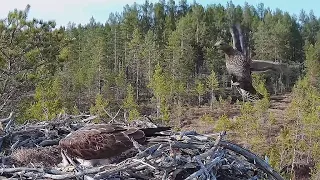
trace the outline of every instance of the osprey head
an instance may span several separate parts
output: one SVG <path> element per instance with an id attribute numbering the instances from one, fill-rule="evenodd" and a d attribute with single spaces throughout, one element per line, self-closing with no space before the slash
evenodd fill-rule
<path id="1" fill-rule="evenodd" d="M 221 50 L 225 50 L 231 47 L 229 46 L 231 45 L 229 45 L 222 40 L 220 40 L 216 42 L 214 46 L 219 49 Z"/>

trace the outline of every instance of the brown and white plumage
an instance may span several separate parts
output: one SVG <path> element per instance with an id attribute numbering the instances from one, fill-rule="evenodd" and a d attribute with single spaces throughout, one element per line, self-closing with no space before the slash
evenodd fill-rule
<path id="1" fill-rule="evenodd" d="M 232 26 L 230 29 L 233 39 L 233 47 L 229 45 L 223 41 L 219 41 L 214 45 L 217 47 L 223 51 L 224 51 L 225 55 L 227 72 L 232 76 L 232 83 L 238 85 L 241 91 L 241 94 L 248 93 L 251 95 L 254 95 L 260 98 L 264 97 L 261 94 L 256 91 L 252 84 L 251 66 L 251 62 L 247 55 L 246 56 L 246 52 L 243 41 L 243 36 L 241 32 L 240 27 L 239 25 L 235 26 Z"/>
<path id="2" fill-rule="evenodd" d="M 79 129 L 71 133 L 67 136 L 59 141 L 59 146 L 69 157 L 82 160 L 97 160 L 113 158 L 130 149 L 133 147 L 133 140 L 139 143 L 143 143 L 146 141 L 146 137 L 151 136 L 158 132 L 171 129 L 169 127 L 165 127 L 151 128 L 140 129 L 129 127 L 124 127 L 120 125 L 114 124 L 92 124 Z"/>

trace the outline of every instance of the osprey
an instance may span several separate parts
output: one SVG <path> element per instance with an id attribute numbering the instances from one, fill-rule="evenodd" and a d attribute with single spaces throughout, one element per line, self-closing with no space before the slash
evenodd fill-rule
<path id="1" fill-rule="evenodd" d="M 65 156 L 66 155 L 77 160 L 79 162 L 84 166 L 93 166 L 97 164 L 110 163 L 112 159 L 116 157 L 122 153 L 134 147 L 134 141 L 140 143 L 145 143 L 147 139 L 146 138 L 157 134 L 155 133 L 171 129 L 168 127 L 146 128 L 137 129 L 139 128 L 127 127 L 127 128 L 118 124 L 92 124 L 79 129 L 69 134 L 64 138 L 60 140 L 59 145 L 61 149 L 61 153 L 63 158 L 63 166 L 69 164 Z"/>
<path id="2" fill-rule="evenodd" d="M 224 51 L 226 60 L 226 66 L 228 73 L 232 76 L 231 86 L 237 86 L 240 90 L 241 95 L 245 98 L 246 96 L 249 100 L 256 99 L 261 99 L 264 97 L 256 91 L 252 84 L 251 67 L 251 62 L 250 58 L 248 58 L 244 44 L 242 33 L 239 24 L 235 25 L 237 26 L 233 25 L 230 29 L 230 33 L 232 34 L 233 42 L 233 47 L 221 40 L 214 45 L 220 50 Z M 253 98 L 249 96 L 254 96 Z"/>

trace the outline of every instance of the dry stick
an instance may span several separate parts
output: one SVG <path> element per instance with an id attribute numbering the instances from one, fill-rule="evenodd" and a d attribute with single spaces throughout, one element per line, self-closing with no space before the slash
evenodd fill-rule
<path id="1" fill-rule="evenodd" d="M 200 156 L 202 158 L 207 158 L 205 157 L 209 156 L 215 152 L 219 146 L 224 135 L 225 137 L 226 133 L 225 131 L 221 133 L 220 133 L 218 137 L 215 141 L 215 143 L 213 147 L 209 150 L 204 153 L 203 153 L 197 156 Z"/>
<path id="2" fill-rule="evenodd" d="M 59 144 L 59 140 L 45 140 L 41 142 L 40 141 L 39 146 L 43 146 L 41 147 L 46 146 L 58 145 Z"/>
<path id="3" fill-rule="evenodd" d="M 6 173 L 14 173 L 24 171 L 28 172 L 31 171 L 40 172 L 44 172 L 44 170 L 39 168 L 32 168 L 22 167 L 18 167 L 16 168 L 0 168 L 0 172 L 1 174 Z"/>
<path id="4" fill-rule="evenodd" d="M 216 140 L 214 145 L 210 150 L 206 151 L 206 152 L 194 157 L 193 159 L 198 160 L 198 162 L 200 158 L 205 158 L 209 156 L 215 152 L 218 148 L 218 146 L 220 143 L 222 138 L 225 134 L 225 132 L 221 132 Z M 209 174 L 207 168 L 206 169 L 200 160 L 201 164 L 201 169 L 190 175 L 186 180 L 190 180 L 199 176 L 204 173 L 207 175 L 207 179 Z M 218 162 L 219 162 L 220 159 L 217 159 L 217 158 L 213 160 L 212 163 L 215 164 Z M 214 165 L 211 164 L 209 167 Z"/>
<path id="5" fill-rule="evenodd" d="M 254 154 L 249 151 L 229 142 L 221 141 L 220 144 L 220 146 L 233 151 L 237 153 L 242 155 L 250 161 L 256 163 L 255 165 L 265 172 L 269 175 L 273 177 L 277 180 L 283 180 L 283 178 L 275 171 L 263 160 Z"/>
<path id="6" fill-rule="evenodd" d="M 39 177 L 55 179 L 57 180 L 61 179 L 65 179 L 79 177 L 83 176 L 87 174 L 93 174 L 101 172 L 103 169 L 107 167 L 108 166 L 100 166 L 102 167 L 97 167 L 89 169 L 86 169 L 81 172 L 71 173 L 66 173 L 61 171 L 51 170 L 47 170 L 40 168 L 29 168 L 25 167 L 11 168 L 1 168 L 0 171 L 1 174 L 6 173 L 28 172 L 36 172 Z M 30 175 L 28 174 L 23 174 L 26 176 L 30 177 Z M 51 174 L 54 173 L 56 174 Z"/>
<path id="7" fill-rule="evenodd" d="M 104 112 L 112 119 L 108 122 L 110 123 L 114 123 L 113 122 L 118 115 L 121 109 L 122 108 L 119 109 L 115 116 L 113 116 L 107 111 L 103 108 Z"/>
<path id="8" fill-rule="evenodd" d="M 108 122 L 111 123 L 112 123 L 118 115 L 121 109 L 121 107 L 117 112 L 115 116 Z"/>
<path id="9" fill-rule="evenodd" d="M 3 130 L 6 134 L 0 137 L 0 150 L 1 150 L 4 139 L 5 138 L 9 135 L 9 130 L 13 122 L 13 121 L 12 117 L 13 113 L 12 111 L 9 116 L 7 118 L 3 119 L 0 120 L 1 125 L 2 124 L 7 122 L 8 121 L 9 121 Z"/>
<path id="10" fill-rule="evenodd" d="M 190 180 L 196 178 L 201 175 L 202 175 L 204 170 L 202 167 L 201 169 L 195 172 L 185 179 L 186 180 Z M 218 162 L 222 161 L 221 156 L 223 155 L 219 156 L 212 160 L 213 161 L 208 164 L 206 169 L 210 169 L 215 166 Z"/>
<path id="11" fill-rule="evenodd" d="M 65 115 L 69 117 L 69 118 L 73 118 L 73 119 L 77 118 L 88 117 L 88 118 L 93 116 L 90 115 L 82 114 L 79 115 Z"/>
<path id="12" fill-rule="evenodd" d="M 87 117 L 88 118 L 81 120 L 84 122 L 90 122 L 92 120 L 97 118 L 97 116 L 91 116 Z"/>
<path id="13" fill-rule="evenodd" d="M 107 176 L 113 174 L 117 172 L 120 172 L 126 169 L 129 169 L 136 166 L 140 164 L 140 162 L 134 162 L 136 163 L 129 164 L 125 164 L 115 168 L 103 171 L 103 172 L 98 173 L 93 177 L 96 179 L 102 179 Z"/>
<path id="14" fill-rule="evenodd" d="M 132 158 L 133 161 L 138 162 L 147 166 L 155 170 L 156 168 L 153 166 L 147 163 L 142 161 L 143 160 L 133 159 Z"/>
<path id="15" fill-rule="evenodd" d="M 123 163 L 118 164 L 118 166 L 112 169 L 109 169 L 99 173 L 95 175 L 94 179 L 102 179 L 102 178 L 115 173 L 118 172 L 120 172 L 126 169 L 129 169 L 138 166 L 139 164 L 143 164 L 148 167 L 152 167 L 152 169 L 156 169 L 156 168 L 142 161 L 137 160 L 136 158 L 139 157 L 146 157 L 144 156 L 149 155 L 148 151 L 156 147 L 158 151 L 161 146 L 161 145 L 158 146 L 154 146 L 150 148 L 149 148 L 142 152 L 138 154 L 139 155 L 134 158 L 131 158 L 127 160 Z M 128 163 L 130 160 L 135 162 L 128 164 Z M 149 156 L 149 158 L 147 158 L 147 160 L 153 158 Z"/>
<path id="16" fill-rule="evenodd" d="M 196 158 L 195 158 L 197 162 L 200 166 L 202 171 L 206 176 L 208 179 L 210 176 L 208 170 L 201 161 L 197 155 Z"/>
<path id="17" fill-rule="evenodd" d="M 13 114 L 13 112 L 11 112 L 7 118 L 1 119 L 0 118 L 0 123 L 5 123 L 11 119 Z"/>
<path id="18" fill-rule="evenodd" d="M 13 122 L 13 118 L 10 118 L 10 119 L 6 126 L 4 130 L 5 132 L 9 132 L 9 130 Z"/>
<path id="19" fill-rule="evenodd" d="M 87 174 L 93 174 L 101 172 L 104 167 L 98 167 L 96 168 L 86 169 L 81 172 L 71 173 L 67 173 L 59 175 L 51 174 L 46 173 L 42 175 L 42 177 L 47 178 L 56 179 L 54 180 L 59 180 L 71 178 L 79 177 L 83 176 Z"/>
<path id="20" fill-rule="evenodd" d="M 16 149 L 16 148 L 21 141 L 19 140 L 17 141 L 13 144 L 12 144 L 10 149 L 12 149 L 10 150 Z"/>
<path id="21" fill-rule="evenodd" d="M 82 171 L 79 167 L 67 154 L 65 150 L 62 150 L 63 155 L 67 158 L 67 159 L 75 168 L 78 172 L 82 172 Z"/>

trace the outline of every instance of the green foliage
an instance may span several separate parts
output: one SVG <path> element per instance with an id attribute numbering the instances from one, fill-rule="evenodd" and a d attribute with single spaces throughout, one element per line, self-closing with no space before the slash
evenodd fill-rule
<path id="1" fill-rule="evenodd" d="M 219 102 L 220 106 L 225 107 L 227 106 L 229 102 L 220 95 L 219 98 Z"/>
<path id="2" fill-rule="evenodd" d="M 31 106 L 26 112 L 26 116 L 23 118 L 28 118 L 40 120 L 50 120 L 57 116 L 59 113 L 63 112 L 63 101 L 61 97 L 62 93 L 62 88 L 60 79 L 56 78 L 57 79 L 50 80 L 44 83 L 39 84 L 36 88 L 35 95 L 34 97 L 35 101 Z"/>
<path id="3" fill-rule="evenodd" d="M 160 111 L 162 115 L 162 120 L 167 121 L 171 120 L 170 119 L 170 114 L 169 105 L 167 105 L 166 101 L 161 101 L 160 110 Z"/>
<path id="4" fill-rule="evenodd" d="M 90 110 L 90 114 L 95 115 L 96 115 L 100 118 L 97 119 L 100 120 L 107 117 L 106 108 L 108 107 L 109 103 L 109 101 L 102 96 L 102 95 L 98 93 L 97 95 L 96 93 L 95 103 L 91 105 Z"/>
<path id="5" fill-rule="evenodd" d="M 320 133 L 318 129 L 320 128 L 319 118 L 320 108 L 320 95 L 318 79 L 319 81 L 319 72 L 320 68 L 317 62 L 320 58 L 320 54 L 317 50 L 319 46 L 318 41 L 313 45 L 308 45 L 306 55 L 307 59 L 306 60 L 307 71 L 306 76 L 298 81 L 293 89 L 292 97 L 292 101 L 287 111 L 287 124 L 291 124 L 279 135 L 279 146 L 281 147 L 282 159 L 283 163 L 279 166 L 283 166 L 287 164 L 291 164 L 297 158 L 301 158 L 301 154 L 293 153 L 291 152 L 304 152 L 303 155 L 309 157 L 316 165 L 319 164 L 319 151 Z M 315 166 L 312 171 L 313 177 L 316 178 L 319 171 L 318 166 Z"/>
<path id="6" fill-rule="evenodd" d="M 70 47 L 65 47 L 63 48 L 62 48 L 58 56 L 58 58 L 59 62 L 63 62 L 67 61 L 70 57 L 70 53 L 71 53 Z"/>
<path id="7" fill-rule="evenodd" d="M 174 95 L 178 102 L 177 103 L 180 107 L 181 105 L 183 96 L 186 96 L 187 95 L 185 83 L 184 83 L 180 81 L 174 81 L 176 82 L 171 84 L 173 84 L 173 90 L 172 90 L 174 94 Z"/>
<path id="8" fill-rule="evenodd" d="M 273 144 L 269 149 L 267 153 L 268 154 L 266 154 L 269 159 L 269 163 L 271 166 L 272 167 L 279 172 L 280 171 L 281 155 L 279 147 L 275 144 Z"/>
<path id="9" fill-rule="evenodd" d="M 320 71 L 319 73 L 320 67 L 319 63 L 320 61 L 320 49 L 319 51 L 320 45 L 320 38 L 319 41 L 317 41 L 315 45 L 309 45 L 306 49 L 306 61 L 307 75 L 306 75 L 313 84 L 316 87 L 320 89 L 319 79 L 320 77 Z M 319 33 L 320 35 L 320 30 Z"/>
<path id="10" fill-rule="evenodd" d="M 63 28 L 55 28 L 55 22 L 51 21 L 46 22 L 38 19 L 28 19 L 28 15 L 30 8 L 28 4 L 24 10 L 18 10 L 10 11 L 6 18 L 0 20 L 0 30 L 2 33 L 0 39 L 0 47 L 1 51 L 0 56 L 0 68 L 2 73 L 0 80 L 0 103 L 4 105 L 4 113 L 6 108 L 11 109 L 15 109 L 23 99 L 28 99 L 28 96 L 36 91 L 35 96 L 37 103 L 34 104 L 32 108 L 31 117 L 43 119 L 51 118 L 60 108 L 59 101 L 58 99 L 56 103 L 51 102 L 47 104 L 45 103 L 40 103 L 47 92 L 47 88 L 52 86 L 52 82 L 50 82 L 58 68 L 62 66 L 62 62 L 59 59 L 59 55 L 63 49 L 68 47 L 70 40 L 66 35 Z M 52 104 L 55 107 L 46 107 Z M 45 116 L 43 111 L 47 111 Z"/>
<path id="11" fill-rule="evenodd" d="M 314 170 L 313 168 L 311 171 L 311 179 L 314 180 L 318 180 L 320 176 L 320 170 L 319 172 L 320 166 L 320 164 L 319 163 L 315 164 Z"/>
<path id="12" fill-rule="evenodd" d="M 167 97 L 170 93 L 170 81 L 166 74 L 163 70 L 163 69 L 158 62 L 155 68 L 154 74 L 153 75 L 152 80 L 149 85 L 149 89 L 150 87 L 152 89 L 155 96 L 162 99 L 166 99 Z"/>
<path id="13" fill-rule="evenodd" d="M 254 104 L 247 102 L 243 103 L 240 109 L 241 115 L 236 118 L 236 122 L 234 123 L 234 127 L 239 135 L 237 138 L 240 138 L 242 142 L 249 146 L 251 150 L 257 153 L 265 153 L 268 149 L 265 144 L 266 140 L 266 134 L 268 133 L 264 132 L 264 130 L 268 130 L 266 127 L 265 118 L 267 115 L 267 109 L 263 102 L 264 101 L 261 101 Z"/>
<path id="14" fill-rule="evenodd" d="M 253 86 L 257 88 L 255 89 L 260 93 L 267 99 L 269 99 L 269 95 L 270 96 L 266 88 L 266 80 L 264 75 L 262 74 L 252 74 L 253 82 Z"/>
<path id="15" fill-rule="evenodd" d="M 258 114 L 259 112 L 259 116 L 264 116 L 264 114 L 269 107 L 270 105 L 270 96 L 266 88 L 265 77 L 263 75 L 253 74 L 253 84 L 255 88 L 256 86 L 257 91 L 263 95 L 264 97 L 264 98 L 256 103 L 255 108 L 257 112 Z"/>
<path id="16" fill-rule="evenodd" d="M 204 83 L 200 80 L 198 79 L 197 78 L 195 83 L 196 85 L 195 90 L 198 96 L 198 104 L 200 107 L 201 101 L 201 96 L 205 94 L 206 90 Z"/>
<path id="17" fill-rule="evenodd" d="M 210 106 L 213 107 L 214 99 L 215 99 L 214 92 L 215 91 L 219 88 L 219 83 L 218 79 L 214 70 L 212 70 L 210 75 L 207 78 L 207 86 L 209 89 L 211 93 L 211 101 Z"/>
<path id="18" fill-rule="evenodd" d="M 193 106 L 194 90 L 197 94 L 199 102 L 208 89 L 211 93 L 211 107 L 220 83 L 225 89 L 227 78 L 224 54 L 212 47 L 218 38 L 230 41 L 231 36 L 228 31 L 229 23 L 237 21 L 241 22 L 251 58 L 286 62 L 305 62 L 306 76 L 299 80 L 293 90 L 292 101 L 285 120 L 284 127 L 270 147 L 265 146 L 266 134 L 271 133 L 271 127 L 280 124 L 267 111 L 270 104 L 269 94 L 266 89 L 275 83 L 277 87 L 282 86 L 289 90 L 287 84 L 294 84 L 295 79 L 284 84 L 282 75 L 277 74 L 272 83 L 266 84 L 270 76 L 253 75 L 254 86 L 265 98 L 253 104 L 247 103 L 241 104 L 241 114 L 234 123 L 225 116 L 220 117 L 216 125 L 217 130 L 237 130 L 243 137 L 236 137 L 240 140 L 245 140 L 255 152 L 266 153 L 270 158 L 271 164 L 278 169 L 290 164 L 295 159 L 293 152 L 305 152 L 317 166 L 313 170 L 315 175 L 319 170 L 320 127 L 318 122 L 320 111 L 319 65 L 320 55 L 320 23 L 315 15 L 302 13 L 298 19 L 280 10 L 272 11 L 260 3 L 257 8 L 246 3 L 242 8 L 229 1 L 226 7 L 221 5 L 203 6 L 196 3 L 190 5 L 184 0 L 176 4 L 173 0 L 150 3 L 127 5 L 122 13 L 111 13 L 107 22 L 102 24 L 92 19 L 86 24 L 77 26 L 70 24 L 64 28 L 55 28 L 55 22 L 28 18 L 30 5 L 24 11 L 14 10 L 4 19 L 0 20 L 0 98 L 1 112 L 8 112 L 18 107 L 21 112 L 19 116 L 24 120 L 32 118 L 43 120 L 52 119 L 61 112 L 76 114 L 87 112 L 106 118 L 106 111 L 117 111 L 122 105 L 129 114 L 128 118 L 132 120 L 138 117 L 140 106 L 149 105 L 151 99 L 155 99 L 153 106 L 157 111 L 157 117 L 166 121 L 171 120 L 174 105 L 181 109 L 185 106 Z M 229 108 L 228 100 L 219 99 L 223 109 Z M 208 114 L 200 118 L 204 121 L 212 121 Z M 220 91 L 219 97 L 225 96 L 226 92 Z M 210 75 L 206 75 L 208 69 L 212 70 Z M 183 110 L 176 113 L 182 117 Z M 204 78 L 202 83 L 198 78 Z"/>
<path id="19" fill-rule="evenodd" d="M 81 113 L 77 107 L 75 106 L 74 105 L 71 111 L 72 114 L 75 115 L 80 115 Z"/>
<path id="20" fill-rule="evenodd" d="M 298 30 L 296 24 L 295 19 L 291 17 L 287 14 L 280 11 L 279 13 L 274 15 L 270 12 L 267 12 L 264 18 L 264 21 L 260 21 L 256 31 L 253 35 L 256 50 L 258 59 L 266 59 L 283 61 L 287 61 L 290 59 L 297 61 L 300 59 L 294 59 L 302 56 L 301 51 L 295 51 L 289 46 L 292 46 L 298 49 L 302 49 L 302 45 L 297 42 L 303 43 L 302 42 L 301 34 L 295 32 L 299 31 Z M 290 56 L 286 53 L 291 52 L 295 54 L 295 56 Z"/>
<path id="21" fill-rule="evenodd" d="M 217 78 L 216 74 L 212 69 L 211 73 L 207 78 L 207 85 L 211 91 L 212 91 L 216 90 L 219 86 L 219 82 Z"/>
<path id="22" fill-rule="evenodd" d="M 269 113 L 269 119 L 268 117 L 269 121 L 269 122 L 271 126 L 276 124 L 277 123 L 277 119 L 275 117 L 274 113 L 272 112 Z"/>
<path id="23" fill-rule="evenodd" d="M 137 119 L 140 115 L 139 111 L 138 110 L 138 105 L 135 101 L 134 95 L 134 91 L 133 87 L 129 84 L 127 90 L 127 95 L 124 101 L 123 105 L 125 110 L 129 113 L 128 120 L 131 121 Z"/>
<path id="24" fill-rule="evenodd" d="M 9 107 L 20 101 L 16 97 L 26 98 L 28 94 L 33 94 L 38 83 L 59 75 L 63 85 L 62 103 L 68 113 L 73 112 L 74 105 L 81 112 L 88 112 L 91 106 L 90 101 L 95 98 L 98 93 L 107 98 L 111 107 L 111 111 L 116 111 L 126 96 L 126 83 L 134 85 L 136 102 L 149 102 L 150 96 L 154 96 L 157 102 L 157 109 L 160 116 L 160 109 L 168 113 L 175 104 L 184 105 L 194 105 L 190 98 L 194 95 L 192 90 L 196 87 L 198 98 L 201 100 L 205 86 L 209 87 L 211 94 L 211 107 L 213 107 L 213 97 L 217 90 L 219 82 L 218 77 L 225 77 L 224 54 L 212 48 L 216 40 L 221 38 L 230 41 L 230 35 L 227 30 L 230 22 L 241 21 L 246 38 L 245 40 L 250 52 L 256 58 L 267 58 L 272 60 L 301 61 L 303 54 L 302 44 L 306 39 L 316 48 L 316 33 L 319 24 L 311 14 L 305 16 L 302 26 L 297 25 L 297 20 L 285 12 L 279 11 L 272 13 L 262 5 L 257 8 L 246 4 L 242 7 L 229 2 L 227 6 L 217 5 L 205 7 L 197 3 L 190 5 L 184 0 L 178 3 L 173 1 L 162 1 L 154 4 L 150 3 L 127 5 L 122 13 L 111 13 L 107 23 L 101 24 L 93 18 L 86 24 L 76 26 L 71 23 L 66 28 L 55 28 L 55 21 L 28 20 L 29 6 L 23 11 L 16 10 L 9 13 L 7 18 L 0 22 L 0 31 L 4 32 L 0 39 L 1 43 L 0 66 L 2 72 L 8 71 L 9 63 L 12 59 L 10 72 L 2 74 L 0 80 L 0 105 L 10 96 L 10 102 L 4 104 Z M 195 81 L 195 77 L 201 77 L 209 69 L 213 70 L 210 76 L 205 77 L 205 84 L 200 84 Z M 159 64 L 163 69 L 163 74 L 154 76 Z M 17 96 L 12 96 L 9 89 L 17 89 Z"/>
<path id="25" fill-rule="evenodd" d="M 204 122 L 207 122 L 212 123 L 214 121 L 212 117 L 210 115 L 206 114 L 204 114 L 204 115 L 200 117 L 200 120 Z"/>
<path id="26" fill-rule="evenodd" d="M 197 79 L 196 82 L 196 88 L 195 89 L 198 95 L 201 96 L 205 93 L 206 89 L 205 88 L 204 82 L 203 84 L 202 81 Z"/>
<path id="27" fill-rule="evenodd" d="M 125 75 L 124 71 L 120 71 L 116 77 L 115 78 L 115 84 L 117 88 L 116 94 L 117 92 L 117 98 L 123 97 L 121 96 L 126 92 L 124 91 L 126 87 L 126 82 Z"/>
<path id="28" fill-rule="evenodd" d="M 218 120 L 215 124 L 215 130 L 218 131 L 229 131 L 233 130 L 234 126 L 233 122 L 224 114 L 225 115 L 220 116 Z"/>
<path id="29" fill-rule="evenodd" d="M 169 106 L 167 105 L 169 98 L 169 97 L 171 90 L 170 85 L 170 81 L 168 77 L 164 71 L 163 70 L 159 63 L 158 63 L 155 68 L 155 71 L 153 75 L 152 80 L 149 85 L 149 86 L 153 91 L 153 93 L 157 100 L 157 109 L 162 115 L 162 119 L 167 120 L 169 120 Z"/>

